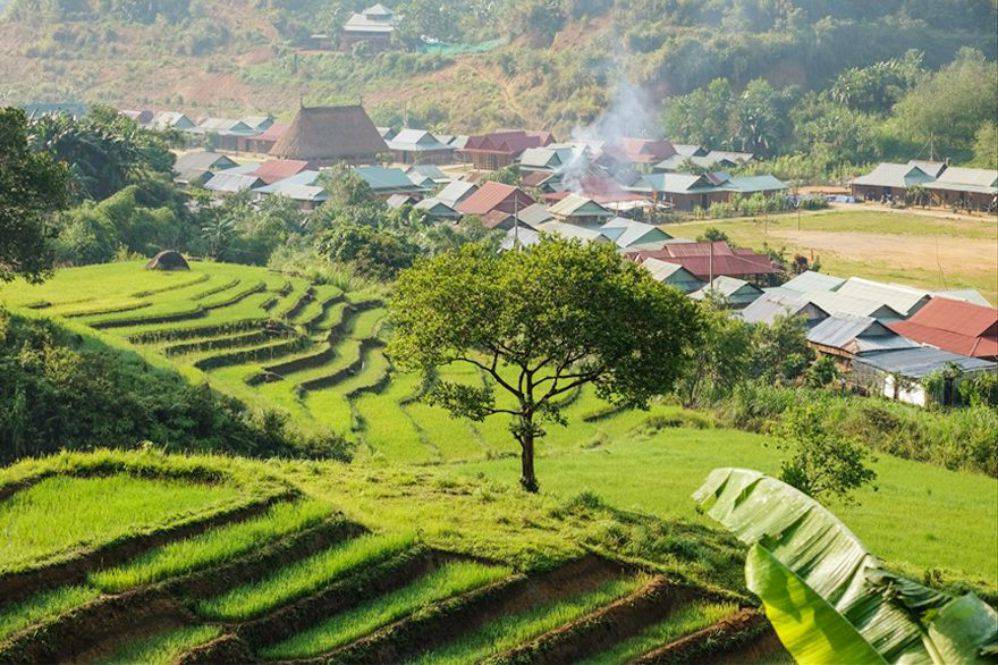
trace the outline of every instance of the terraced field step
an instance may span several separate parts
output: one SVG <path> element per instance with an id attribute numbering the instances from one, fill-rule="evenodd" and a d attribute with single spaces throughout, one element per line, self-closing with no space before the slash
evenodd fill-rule
<path id="1" fill-rule="evenodd" d="M 263 360 L 270 360 L 293 353 L 309 345 L 310 341 L 307 337 L 297 335 L 267 343 L 221 354 L 204 357 L 194 362 L 194 366 L 204 371 L 243 364 Z"/>
<path id="2" fill-rule="evenodd" d="M 217 336 L 203 338 L 196 341 L 165 346 L 161 351 L 168 356 L 172 356 L 207 352 L 224 349 L 252 346 L 279 337 L 287 337 L 294 334 L 292 330 L 281 324 L 273 322 L 258 328 L 252 328 L 247 332 L 239 332 L 234 334 Z"/>
<path id="3" fill-rule="evenodd" d="M 316 663 L 332 659 L 350 659 L 342 650 L 364 648 L 365 640 L 376 640 L 384 632 L 374 633 L 382 629 L 387 630 L 402 618 L 446 600 L 477 590 L 487 592 L 510 583 L 512 572 L 508 567 L 463 560 L 453 560 L 413 581 L 404 587 L 386 595 L 367 601 L 349 610 L 336 614 L 316 625 L 284 641 L 260 650 L 259 655 L 268 660 L 305 660 L 315 658 Z"/>
<path id="4" fill-rule="evenodd" d="M 371 358 L 384 343 L 378 339 L 368 338 L 366 339 L 348 339 L 338 345 L 337 349 L 339 354 L 335 361 L 326 366 L 290 375 L 284 378 L 295 382 L 296 389 L 305 392 L 316 391 L 337 386 L 353 378 L 363 374 L 366 368 L 371 368 L 372 372 L 383 370 L 381 374 L 387 371 L 387 363 L 372 363 Z M 373 375 L 374 382 L 380 381 L 380 375 Z M 343 390 L 344 395 L 349 395 L 350 390 Z"/>
<path id="5" fill-rule="evenodd" d="M 177 302 L 165 303 L 160 307 L 151 307 L 142 314 L 128 317 L 98 317 L 85 319 L 86 324 L 97 329 L 121 328 L 138 325 L 146 325 L 158 323 L 167 323 L 184 320 L 202 318 L 213 310 L 226 308 L 236 304 L 254 294 L 265 291 L 267 282 L 259 281 L 231 293 L 224 291 L 200 301 L 194 299 Z"/>
<path id="6" fill-rule="evenodd" d="M 687 663 L 692 665 L 764 663 L 794 663 L 793 659 L 783 647 L 765 616 L 753 608 L 746 608 L 707 627 L 648 652 L 634 661 L 635 665 L 657 665 Z"/>

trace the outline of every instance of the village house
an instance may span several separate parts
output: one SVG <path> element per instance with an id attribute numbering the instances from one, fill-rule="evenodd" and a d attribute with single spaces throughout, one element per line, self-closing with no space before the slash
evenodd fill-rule
<path id="1" fill-rule="evenodd" d="M 898 284 L 884 283 L 857 277 L 849 277 L 836 291 L 837 295 L 863 299 L 885 305 L 900 313 L 902 318 L 910 317 L 929 301 L 932 295 L 930 292 Z"/>
<path id="2" fill-rule="evenodd" d="M 234 152 L 245 151 L 246 145 L 240 141 L 262 133 L 239 120 L 224 118 L 209 118 L 202 119 L 197 126 L 186 131 L 191 134 L 204 137 L 206 145 L 212 149 L 229 151 Z"/>
<path id="3" fill-rule="evenodd" d="M 557 148 L 553 146 L 530 148 L 523 151 L 518 159 L 518 167 L 525 172 L 537 172 L 550 175 L 558 172 L 568 165 L 575 157 L 575 152 L 572 148 L 566 147 Z"/>
<path id="4" fill-rule="evenodd" d="M 381 51 L 391 48 L 393 35 L 396 29 L 396 18 L 394 12 L 379 3 L 351 15 L 342 28 L 340 40 L 340 49 L 346 51 L 351 50 L 356 44 L 363 44 L 372 51 Z"/>
<path id="5" fill-rule="evenodd" d="M 667 233 L 657 226 L 621 217 L 614 217 L 599 227 L 600 232 L 615 242 L 619 248 L 632 250 L 637 249 L 646 249 L 651 250 L 660 249 L 664 243 L 674 239 Z"/>
<path id="6" fill-rule="evenodd" d="M 746 307 L 763 295 L 762 289 L 744 280 L 724 275 L 720 275 L 697 291 L 692 293 L 688 296 L 698 301 L 713 297 L 720 298 L 729 306 L 734 309 L 741 309 Z"/>
<path id="7" fill-rule="evenodd" d="M 385 140 L 395 162 L 406 164 L 445 164 L 454 162 L 454 148 L 443 143 L 428 131 L 415 129 L 402 129 L 393 137 Z"/>
<path id="8" fill-rule="evenodd" d="M 998 309 L 934 296 L 908 320 L 891 323 L 889 327 L 895 332 L 923 344 L 961 355 L 998 361 Z"/>
<path id="9" fill-rule="evenodd" d="M 888 201 L 903 200 L 908 189 L 916 185 L 924 186 L 935 178 L 912 163 L 905 164 L 893 163 L 880 163 L 870 173 L 853 179 L 850 183 L 851 193 L 857 200 L 876 201 L 884 200 Z"/>
<path id="10" fill-rule="evenodd" d="M 678 289 L 686 295 L 697 291 L 703 287 L 703 282 L 679 264 L 654 258 L 649 258 L 640 264 L 651 274 L 655 281 Z"/>
<path id="11" fill-rule="evenodd" d="M 490 171 L 498 170 L 513 164 L 526 149 L 546 146 L 553 142 L 553 136 L 548 132 L 528 132 L 521 130 L 502 130 L 486 134 L 469 136 L 463 147 L 458 150 L 458 154 L 467 161 L 471 162 L 475 169 Z"/>
<path id="12" fill-rule="evenodd" d="M 218 195 L 230 194 L 255 189 L 265 185 L 262 179 L 250 173 L 245 173 L 243 169 L 235 168 L 213 174 L 204 184 L 204 188 Z"/>
<path id="13" fill-rule="evenodd" d="M 173 129 L 185 131 L 196 128 L 196 123 L 183 113 L 170 111 L 161 111 L 154 114 L 148 124 L 150 128 L 162 131 L 163 130 Z"/>
<path id="14" fill-rule="evenodd" d="M 733 249 L 724 240 L 715 242 L 680 242 L 663 244 L 662 248 L 655 250 L 634 250 L 626 252 L 629 257 L 639 262 L 652 258 L 658 259 L 679 264 L 701 281 L 708 282 L 718 276 L 728 276 L 746 280 L 758 286 L 764 286 L 774 281 L 781 269 L 768 257 L 746 249 Z"/>
<path id="15" fill-rule="evenodd" d="M 476 192 L 479 188 L 477 184 L 468 181 L 460 180 L 456 180 L 447 184 L 441 191 L 436 194 L 435 198 L 439 200 L 452 208 L 457 209 L 461 203 Z"/>
<path id="16" fill-rule="evenodd" d="M 362 164 L 376 164 L 378 156 L 388 152 L 387 146 L 362 106 L 340 106 L 306 107 L 302 106 L 298 111 L 291 125 L 270 150 L 270 155 L 276 158 L 306 161 L 313 168 L 339 163 Z"/>
<path id="17" fill-rule="evenodd" d="M 267 186 L 284 179 L 298 174 L 308 169 L 308 162 L 300 160 L 272 159 L 263 162 L 252 173 L 260 178 Z"/>
<path id="18" fill-rule="evenodd" d="M 708 209 L 713 203 L 728 202 L 733 195 L 746 197 L 759 193 L 767 197 L 785 193 L 788 188 L 786 184 L 771 175 L 749 176 L 731 176 L 721 171 L 702 174 L 670 173 L 655 173 L 643 175 L 626 189 L 678 210 Z"/>
<path id="19" fill-rule="evenodd" d="M 614 217 L 614 213 L 591 199 L 573 193 L 563 198 L 549 208 L 549 212 L 557 221 L 565 223 L 593 227 L 600 226 Z"/>
<path id="20" fill-rule="evenodd" d="M 780 317 L 799 317 L 803 319 L 808 327 L 812 327 L 822 320 L 829 317 L 829 313 L 811 301 L 805 294 L 797 293 L 788 293 L 784 290 L 776 289 L 764 289 L 764 293 L 740 313 L 742 320 L 748 323 L 772 325 Z"/>
<path id="21" fill-rule="evenodd" d="M 436 198 L 431 197 L 422 200 L 415 204 L 413 208 L 425 212 L 427 216 L 433 219 L 438 219 L 456 221 L 461 218 L 462 214 L 446 203 Z"/>
<path id="22" fill-rule="evenodd" d="M 147 126 L 151 121 L 155 115 L 154 111 L 147 109 L 137 110 L 127 109 L 119 110 L 119 114 L 132 120 L 141 126 Z"/>
<path id="23" fill-rule="evenodd" d="M 858 355 L 918 347 L 918 344 L 895 333 L 885 324 L 871 317 L 834 314 L 821 320 L 809 330 L 807 336 L 808 344 L 817 352 L 849 362 Z M 843 363 L 842 367 L 848 370 L 848 363 Z"/>
<path id="24" fill-rule="evenodd" d="M 327 200 L 329 196 L 325 189 L 318 183 L 320 172 L 316 170 L 304 170 L 294 175 L 264 186 L 258 187 L 253 191 L 261 195 L 283 196 L 296 202 L 302 210 L 313 210 Z"/>
<path id="25" fill-rule="evenodd" d="M 917 346 L 907 349 L 861 355 L 854 358 L 850 374 L 850 382 L 865 388 L 873 394 L 880 394 L 888 398 L 920 406 L 926 406 L 933 401 L 946 405 L 954 403 L 958 392 L 959 383 L 979 373 L 998 371 L 998 364 L 978 358 L 973 358 L 926 346 Z M 960 376 L 947 378 L 938 394 L 929 394 L 924 381 L 933 374 L 950 372 L 954 369 L 960 372 Z"/>
<path id="26" fill-rule="evenodd" d="M 239 165 L 227 156 L 215 152 L 195 151 L 185 153 L 178 156 L 172 169 L 176 174 L 175 180 L 179 183 L 190 185 L 202 185 L 216 172 L 234 168 Z"/>
<path id="27" fill-rule="evenodd" d="M 884 303 L 856 296 L 850 296 L 831 291 L 814 291 L 802 294 L 812 303 L 833 315 L 867 317 L 875 319 L 883 323 L 887 323 L 903 319 L 905 315 Z M 783 287 L 779 287 L 782 293 L 798 293 L 793 291 L 788 291 Z"/>
<path id="28" fill-rule="evenodd" d="M 253 136 L 246 137 L 243 141 L 244 151 L 252 153 L 268 154 L 279 139 L 287 132 L 289 125 L 284 123 L 277 123 L 275 122 L 258 134 Z"/>
<path id="29" fill-rule="evenodd" d="M 406 174 L 415 184 L 429 188 L 434 188 L 445 185 L 451 182 L 452 178 L 442 171 L 438 166 L 431 164 L 420 164 L 409 167 L 405 171 Z"/>
<path id="30" fill-rule="evenodd" d="M 648 172 L 658 163 L 677 154 L 673 145 L 667 140 L 632 138 L 623 138 L 604 146 L 602 152 L 596 161 L 609 167 L 614 168 L 624 166 L 640 172 Z"/>
<path id="31" fill-rule="evenodd" d="M 707 155 L 709 151 L 700 145 L 673 143 L 673 147 L 678 155 L 687 156 L 703 156 Z"/>
<path id="32" fill-rule="evenodd" d="M 384 199 L 397 194 L 404 194 L 418 200 L 424 197 L 428 189 L 414 183 L 401 168 L 388 168 L 376 166 L 353 167 L 352 172 L 361 178 L 370 188 L 376 197 Z"/>
<path id="33" fill-rule="evenodd" d="M 924 185 L 925 189 L 929 191 L 933 203 L 937 205 L 971 210 L 994 211 L 998 200 L 998 170 L 948 167 L 935 180 Z"/>
<path id="34" fill-rule="evenodd" d="M 456 209 L 464 215 L 475 215 L 481 217 L 488 227 L 489 221 L 484 218 L 491 213 L 503 213 L 511 217 L 520 211 L 535 203 L 534 199 L 517 187 L 491 181 L 486 181 L 473 193 L 465 198 L 457 204 Z M 506 225 L 512 226 L 511 220 L 494 223 L 490 228 L 506 228 Z M 494 215 L 495 220 L 499 218 Z"/>
<path id="35" fill-rule="evenodd" d="M 847 281 L 843 278 L 809 270 L 794 277 L 781 285 L 781 288 L 803 293 L 823 291 L 834 291 Z"/>

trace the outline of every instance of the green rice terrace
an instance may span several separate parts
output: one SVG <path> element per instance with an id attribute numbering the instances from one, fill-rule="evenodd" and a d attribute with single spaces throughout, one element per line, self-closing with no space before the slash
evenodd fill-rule
<path id="1" fill-rule="evenodd" d="M 781 458 L 765 436 L 717 428 L 708 416 L 661 403 L 646 411 L 614 411 L 586 389 L 567 396 L 569 427 L 552 427 L 541 443 L 542 495 L 526 495 L 516 487 L 515 445 L 502 418 L 472 424 L 422 402 L 419 377 L 395 372 L 384 352 L 387 331 L 384 293 L 345 290 L 258 268 L 195 262 L 189 272 L 158 272 L 127 262 L 59 271 L 40 286 L 16 282 L 0 289 L 0 302 L 22 315 L 55 318 L 71 330 L 123 350 L 137 351 L 150 366 L 170 368 L 252 405 L 282 408 L 305 430 L 338 432 L 357 444 L 353 463 L 168 455 L 155 449 L 66 453 L 0 468 L 0 663 L 51 662 L 540 663 L 791 662 L 744 587 L 743 546 L 695 510 L 690 495 L 716 465 L 740 465 L 774 473 Z M 879 454 L 877 488 L 858 492 L 859 505 L 835 508 L 861 539 L 894 566 L 913 575 L 970 586 L 989 599 L 995 598 L 998 503 L 992 478 Z M 475 384 L 483 379 L 472 370 L 451 369 L 452 378 Z"/>

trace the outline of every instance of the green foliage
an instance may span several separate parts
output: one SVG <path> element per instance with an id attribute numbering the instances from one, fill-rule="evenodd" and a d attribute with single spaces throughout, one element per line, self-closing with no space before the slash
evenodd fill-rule
<path id="1" fill-rule="evenodd" d="M 839 74 L 829 91 L 832 99 L 855 111 L 867 113 L 887 114 L 902 97 L 924 77 L 925 73 L 921 66 L 924 55 L 918 51 L 913 50 L 908 52 L 901 58 L 894 58 L 865 67 L 855 67 L 847 69 Z"/>
<path id="2" fill-rule="evenodd" d="M 798 662 L 902 663 L 916 661 L 938 664 L 957 662 L 986 662 L 985 654 L 997 636 L 998 617 L 994 610 L 971 593 L 958 598 L 891 574 L 836 517 L 811 498 L 761 473 L 743 469 L 716 468 L 693 496 L 700 506 L 750 547 L 746 562 L 746 579 L 750 590 L 762 599 L 767 616 L 784 645 Z"/>
<path id="3" fill-rule="evenodd" d="M 409 241 L 405 235 L 354 224 L 341 224 L 336 225 L 322 237 L 320 247 L 331 261 L 352 264 L 359 275 L 367 279 L 389 280 L 395 277 L 400 271 L 412 266 L 420 253 L 419 246 Z"/>
<path id="4" fill-rule="evenodd" d="M 895 107 L 898 130 L 916 142 L 933 145 L 934 153 L 957 156 L 969 156 L 973 149 L 977 133 L 983 125 L 994 120 L 994 110 L 998 104 L 998 87 L 981 83 L 995 80 L 997 64 L 986 59 L 979 51 L 963 49 L 956 60 L 912 89 Z"/>
<path id="5" fill-rule="evenodd" d="M 970 165 L 981 168 L 998 169 L 998 124 L 992 121 L 982 123 L 975 136 L 973 151 L 974 156 Z"/>
<path id="6" fill-rule="evenodd" d="M 105 665 L 128 665 L 136 663 L 147 665 L 172 665 L 184 654 L 194 648 L 210 641 L 219 635 L 223 630 L 218 626 L 196 625 L 163 630 L 142 638 L 130 640 L 121 644 L 111 653 L 100 661 Z"/>
<path id="7" fill-rule="evenodd" d="M 40 281 L 51 264 L 51 252 L 48 246 L 45 226 L 48 213 L 64 205 L 67 199 L 67 170 L 65 165 L 59 164 L 49 155 L 32 152 L 28 144 L 28 124 L 24 112 L 13 108 L 0 109 L 0 284 L 21 276 L 33 281 Z"/>
<path id="8" fill-rule="evenodd" d="M 85 586 L 66 586 L 49 591 L 44 591 L 34 595 L 23 601 L 5 606 L 0 610 L 0 643 L 12 635 L 32 625 L 53 619 L 98 597 L 99 593 L 96 589 Z"/>
<path id="9" fill-rule="evenodd" d="M 828 429 L 819 410 L 820 406 L 810 405 L 805 407 L 796 407 L 785 414 L 780 426 L 781 445 L 792 452 L 792 457 L 784 461 L 781 468 L 780 479 L 814 498 L 830 496 L 845 501 L 851 500 L 850 494 L 856 489 L 876 480 L 876 473 L 866 465 L 870 457 L 869 452 L 863 446 Z"/>
<path id="10" fill-rule="evenodd" d="M 563 422 L 558 397 L 591 382 L 600 396 L 622 406 L 645 407 L 650 399 L 669 390 L 680 373 L 686 351 L 697 339 L 701 327 L 694 305 L 675 290 L 664 288 L 611 248 L 548 237 L 528 250 L 496 254 L 476 244 L 423 261 L 400 276 L 390 306 L 395 333 L 388 352 L 398 367 L 426 372 L 456 362 L 469 364 L 482 371 L 487 383 L 480 388 L 438 380 L 429 397 L 453 413 L 479 420 L 496 413 L 512 416 L 511 432 L 520 444 L 525 488 L 537 489 L 532 465 L 534 440 L 545 433 L 537 421 Z M 497 387 L 506 393 L 500 404 L 493 393 Z"/>

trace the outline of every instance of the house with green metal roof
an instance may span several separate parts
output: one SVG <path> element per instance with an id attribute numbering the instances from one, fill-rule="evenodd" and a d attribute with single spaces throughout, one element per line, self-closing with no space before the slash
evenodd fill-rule
<path id="1" fill-rule="evenodd" d="M 909 188 L 918 185 L 924 186 L 934 180 L 934 177 L 912 163 L 905 164 L 884 162 L 879 164 L 869 173 L 852 180 L 850 184 L 851 190 L 854 197 L 861 200 L 902 200 Z"/>
<path id="2" fill-rule="evenodd" d="M 353 167 L 352 172 L 361 178 L 372 190 L 376 196 L 386 199 L 393 194 L 408 194 L 420 197 L 429 190 L 415 183 L 400 168 L 388 168 L 376 166 Z"/>
<path id="3" fill-rule="evenodd" d="M 742 279 L 722 275 L 717 277 L 711 282 L 705 285 L 700 289 L 690 294 L 691 299 L 703 300 L 709 297 L 719 297 L 728 305 L 735 309 L 741 309 L 746 307 L 763 295 L 762 289 Z"/>
<path id="4" fill-rule="evenodd" d="M 613 212 L 591 199 L 574 193 L 570 193 L 549 208 L 549 212 L 560 222 L 585 226 L 597 227 L 616 216 Z"/>
<path id="5" fill-rule="evenodd" d="M 698 291 L 703 287 L 704 283 L 686 269 L 682 265 L 654 258 L 647 258 L 641 264 L 657 282 L 677 288 L 685 294 L 689 294 Z"/>

